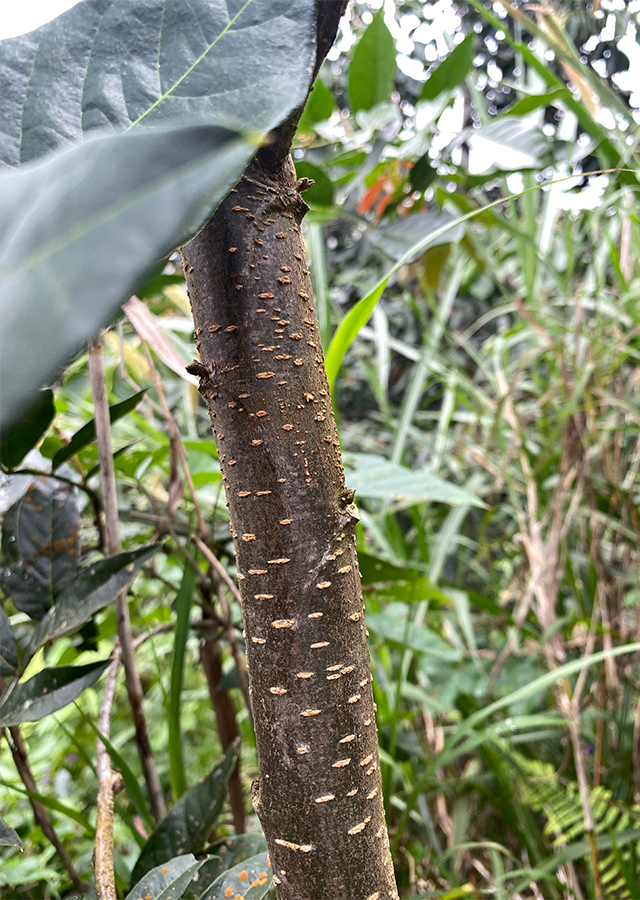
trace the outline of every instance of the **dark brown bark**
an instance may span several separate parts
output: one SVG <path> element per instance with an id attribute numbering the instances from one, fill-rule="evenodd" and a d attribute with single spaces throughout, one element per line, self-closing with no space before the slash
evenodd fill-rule
<path id="1" fill-rule="evenodd" d="M 229 507 L 240 580 L 260 774 L 253 798 L 269 845 L 280 900 L 385 900 L 397 896 L 385 827 L 369 661 L 354 536 L 356 513 L 346 488 L 300 228 L 306 205 L 296 188 L 295 172 L 290 157 L 273 176 L 256 159 L 205 229 L 182 252 L 202 362 L 193 365 L 211 413 Z"/>
<path id="2" fill-rule="evenodd" d="M 354 534 L 357 512 L 346 486 L 321 349 L 317 318 L 300 226 L 306 210 L 289 151 L 299 112 L 276 131 L 201 233 L 182 250 L 201 361 L 189 367 L 200 379 L 218 448 L 238 567 L 260 775 L 253 787 L 254 805 L 266 835 L 279 900 L 390 900 L 398 897 L 385 824 L 370 666 Z M 319 2 L 317 70 L 333 39 L 344 3 Z"/>

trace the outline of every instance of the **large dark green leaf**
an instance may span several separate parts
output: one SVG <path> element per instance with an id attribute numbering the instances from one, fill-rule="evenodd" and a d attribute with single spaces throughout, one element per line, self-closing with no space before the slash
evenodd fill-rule
<path id="1" fill-rule="evenodd" d="M 429 76 L 423 88 L 420 96 L 420 100 L 433 100 L 446 90 L 450 90 L 461 84 L 470 70 L 473 62 L 473 56 L 475 33 L 471 32 L 461 43 L 457 45 Z"/>
<path id="2" fill-rule="evenodd" d="M 0 817 L 0 846 L 15 846 L 22 847 L 22 843 L 19 837 L 13 828 L 10 826 Z"/>
<path id="3" fill-rule="evenodd" d="M 93 684 L 101 675 L 109 663 L 109 659 L 82 666 L 59 666 L 44 669 L 28 680 L 8 687 L 0 698 L 0 728 L 8 727 L 25 722 L 37 721 L 65 706 L 77 697 L 86 688 Z"/>
<path id="4" fill-rule="evenodd" d="M 74 434 L 68 444 L 56 452 L 52 461 L 52 469 L 55 469 L 85 446 L 95 440 L 95 419 L 91 419 Z M 111 424 L 133 409 L 144 395 L 147 389 L 134 394 L 122 401 L 109 407 L 109 415 Z"/>
<path id="5" fill-rule="evenodd" d="M 238 751 L 237 743 L 233 743 L 211 773 L 205 779 L 185 793 L 173 806 L 146 843 L 137 861 L 132 874 L 132 881 L 140 880 L 145 873 L 168 858 L 189 852 L 198 853 L 202 851 L 224 803 L 226 783 L 236 763 Z"/>
<path id="6" fill-rule="evenodd" d="M 69 582 L 77 569 L 79 544 L 79 517 L 75 495 L 69 485 L 52 478 L 42 476 L 32 483 L 24 496 L 7 511 L 2 525 L 2 551 L 4 568 L 0 568 L 0 586 L 10 597 L 16 608 L 35 619 L 41 619 L 54 602 L 56 596 Z"/>
<path id="7" fill-rule="evenodd" d="M 235 898 L 240 897 L 244 900 L 261 900 L 272 886 L 272 871 L 268 863 L 268 854 L 265 852 L 245 860 L 224 873 L 201 895 L 200 900 L 215 900 L 226 897 Z"/>
<path id="8" fill-rule="evenodd" d="M 55 414 L 52 391 L 46 390 L 39 395 L 36 403 L 30 410 L 27 416 L 12 428 L 4 430 L 0 438 L 0 462 L 8 468 L 15 468 L 40 439 L 50 424 Z"/>
<path id="9" fill-rule="evenodd" d="M 0 676 L 13 676 L 16 671 L 18 663 L 17 650 L 15 641 L 9 619 L 3 608 L 0 606 Z"/>
<path id="10" fill-rule="evenodd" d="M 367 110 L 375 105 L 388 99 L 393 87 L 396 69 L 395 44 L 392 36 L 384 21 L 382 9 L 374 17 L 357 44 L 348 70 L 348 88 L 351 107 L 354 113 L 361 109 Z"/>
<path id="11" fill-rule="evenodd" d="M 41 621 L 32 636 L 29 647 L 28 656 L 32 656 L 38 649 L 48 642 L 63 635 L 75 632 L 99 610 L 113 602 L 121 591 L 127 586 L 144 563 L 159 549 L 159 545 L 152 545 L 132 551 L 121 553 L 99 561 L 78 572 L 73 580 L 57 598 L 55 604 Z"/>
<path id="12" fill-rule="evenodd" d="M 189 886 L 202 865 L 202 861 L 196 861 L 194 856 L 189 853 L 169 860 L 149 871 L 132 889 L 127 896 L 125 900 L 180 900 Z"/>
<path id="13" fill-rule="evenodd" d="M 96 139 L 0 178 L 0 381 L 3 386 L 2 425 L 17 419 L 46 378 L 54 377 L 57 367 L 72 353 L 86 344 L 156 267 L 158 261 L 195 233 L 236 181 L 255 150 L 254 142 L 213 125 L 134 133 Z"/>
<path id="14" fill-rule="evenodd" d="M 267 850 L 266 840 L 262 832 L 252 832 L 243 834 L 229 836 L 218 841 L 208 848 L 208 852 L 213 853 L 222 860 L 224 870 L 230 869 L 247 858 L 254 856 Z"/>
<path id="15" fill-rule="evenodd" d="M 305 100 L 315 52 L 315 5 L 304 0 L 88 0 L 36 32 L 0 44 L 0 94 L 3 98 L 0 132 L 1 157 L 7 167 L 38 158 L 50 150 L 72 148 L 0 179 L 0 380 L 3 384 L 2 425 L 18 420 L 44 381 L 55 377 L 61 363 L 89 341 L 131 294 L 157 270 L 158 262 L 199 230 L 232 186 L 255 151 L 260 133 L 276 125 Z M 229 124 L 253 129 L 248 139 L 229 129 Z M 86 132 L 101 136 L 77 146 Z"/>
<path id="16" fill-rule="evenodd" d="M 215 123 L 239 130 L 268 131 L 304 100 L 315 55 L 315 8 L 310 0 L 86 0 L 34 32 L 0 42 L 0 162 L 13 167 L 82 140 L 83 135 L 104 129 L 119 131 L 138 126 Z"/>

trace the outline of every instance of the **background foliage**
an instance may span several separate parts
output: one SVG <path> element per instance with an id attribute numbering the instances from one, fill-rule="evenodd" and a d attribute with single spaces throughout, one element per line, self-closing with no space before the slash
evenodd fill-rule
<path id="1" fill-rule="evenodd" d="M 640 830 L 640 697 L 638 677 L 639 309 L 637 185 L 640 96 L 634 90 L 640 4 L 611 1 L 536 5 L 409 1 L 394 9 L 356 2 L 306 107 L 294 146 L 298 175 L 313 178 L 306 233 L 324 344 L 350 483 L 362 509 L 359 548 L 370 638 L 389 826 L 401 895 L 408 897 L 636 897 Z M 111 407 L 120 526 L 127 559 L 105 562 L 92 399 L 85 355 L 78 355 L 36 409 L 2 444 L 2 677 L 59 677 L 60 668 L 92 666 L 92 679 L 112 648 L 116 625 L 111 601 L 136 565 L 130 604 L 153 752 L 171 811 L 138 860 L 140 849 L 155 828 L 134 743 L 131 714 L 120 682 L 116 693 L 109 750 L 127 785 L 116 801 L 116 867 L 122 897 L 146 870 L 217 840 L 200 882 L 257 897 L 269 889 L 262 845 L 247 795 L 256 768 L 252 730 L 237 663 L 243 651 L 239 607 L 226 577 L 235 573 L 221 478 L 205 409 L 184 366 L 193 358 L 192 324 L 177 259 L 172 257 L 102 337 Z M 37 723 L 18 718 L 39 796 L 81 876 L 88 881 L 95 822 L 95 726 L 102 692 L 99 681 Z M 1 811 L 25 846 L 2 851 L 3 897 L 57 897 L 70 888 L 68 873 L 35 819 L 5 740 L 0 749 Z M 221 713 L 211 695 L 224 697 L 236 726 L 249 834 L 234 842 L 233 817 L 212 764 L 228 745 L 224 772 L 231 773 L 236 745 L 221 741 Z M 178 824 L 207 785 L 212 827 L 197 836 Z M 15 689 L 0 699 L 0 725 L 15 725 L 15 705 Z M 186 881 L 195 857 L 183 856 L 169 875 Z M 55 611 L 81 605 L 77 630 Z M 33 507 L 49 510 L 46 529 L 31 531 L 39 521 Z M 32 474 L 55 471 L 57 481 Z"/>

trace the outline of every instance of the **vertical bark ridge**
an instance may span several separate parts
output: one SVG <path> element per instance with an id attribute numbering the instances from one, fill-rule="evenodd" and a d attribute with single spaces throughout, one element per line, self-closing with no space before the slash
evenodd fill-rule
<path id="1" fill-rule="evenodd" d="M 385 824 L 370 666 L 354 534 L 357 511 L 347 490 L 323 360 L 309 272 L 299 227 L 306 210 L 290 156 L 275 171 L 266 171 L 257 158 L 202 232 L 183 249 L 183 263 L 193 311 L 200 361 L 189 368 L 200 376 L 200 389 L 208 404 L 219 455 L 236 554 L 243 610 L 260 773 L 252 793 L 267 840 L 279 900 L 390 900 L 397 895 Z"/>

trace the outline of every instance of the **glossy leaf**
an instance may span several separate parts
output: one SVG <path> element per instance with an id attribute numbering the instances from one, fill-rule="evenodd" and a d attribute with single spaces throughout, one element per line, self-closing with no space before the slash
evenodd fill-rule
<path id="1" fill-rule="evenodd" d="M 347 314 L 340 324 L 333 337 L 325 358 L 325 368 L 330 386 L 332 387 L 345 354 L 355 339 L 360 330 L 364 327 L 371 316 L 375 307 L 387 284 L 387 277 L 377 283 Z"/>
<path id="2" fill-rule="evenodd" d="M 503 112 L 504 116 L 523 116 L 527 115 L 536 109 L 545 108 L 553 104 L 558 100 L 563 99 L 570 93 L 567 88 L 558 88 L 547 93 L 535 94 L 523 97 Z"/>
<path id="3" fill-rule="evenodd" d="M 18 664 L 18 660 L 16 644 L 9 619 L 4 609 L 0 606 L 0 676 L 9 677 L 15 674 Z"/>
<path id="4" fill-rule="evenodd" d="M 226 783 L 236 763 L 238 751 L 237 743 L 233 743 L 228 749 L 220 761 L 213 770 L 205 779 L 185 793 L 173 806 L 146 843 L 135 865 L 132 876 L 132 880 L 140 879 L 145 873 L 165 859 L 188 852 L 200 853 L 204 847 L 211 831 L 220 813 L 225 799 Z"/>
<path id="5" fill-rule="evenodd" d="M 22 848 L 22 842 L 15 830 L 10 826 L 0 816 L 0 846 L 17 846 Z"/>
<path id="6" fill-rule="evenodd" d="M 157 271 L 159 261 L 192 236 L 204 224 L 254 154 L 261 133 L 278 124 L 305 99 L 315 52 L 315 9 L 307 0 L 147 0 L 90 0 L 37 31 L 0 44 L 0 91 L 4 98 L 0 135 L 0 156 L 8 166 L 36 159 L 53 149 L 72 148 L 0 179 L 0 319 L 0 379 L 3 384 L 2 425 L 17 421 L 44 380 L 54 378 L 61 363 L 89 341 L 135 290 Z M 229 123 L 255 130 L 250 139 L 228 129 Z M 76 147 L 86 133 L 102 135 Z"/>
<path id="7" fill-rule="evenodd" d="M 382 639 L 413 651 L 451 662 L 455 662 L 461 660 L 461 654 L 459 650 L 453 648 L 432 630 L 424 626 L 405 621 L 397 616 L 386 613 L 377 613 L 369 612 L 367 616 L 367 626 Z"/>
<path id="8" fill-rule="evenodd" d="M 24 496 L 7 511 L 2 524 L 2 551 L 4 568 L 0 568 L 0 586 L 9 596 L 17 609 L 38 620 L 42 618 L 54 602 L 57 595 L 69 582 L 77 568 L 79 552 L 79 516 L 74 491 L 68 484 L 43 476 L 32 483 Z"/>
<path id="9" fill-rule="evenodd" d="M 393 87 L 396 70 L 396 60 L 394 40 L 384 21 L 382 9 L 374 17 L 357 44 L 348 70 L 348 89 L 351 108 L 354 113 L 362 109 L 366 110 L 388 99 Z"/>
<path id="10" fill-rule="evenodd" d="M 218 878 L 210 888 L 201 895 L 200 900 L 216 900 L 220 898 L 229 897 L 235 900 L 262 900 L 273 884 L 271 867 L 268 863 L 268 854 L 265 852 L 245 860 L 224 873 Z"/>
<path id="11" fill-rule="evenodd" d="M 188 853 L 171 859 L 152 869 L 138 881 L 127 895 L 126 900 L 180 900 L 196 875 L 202 865 L 202 861 L 197 861 L 192 854 Z"/>
<path id="12" fill-rule="evenodd" d="M 60 363 L 87 343 L 156 267 L 158 261 L 195 233 L 237 179 L 255 150 L 254 142 L 225 129 L 210 126 L 161 129 L 95 139 L 0 178 L 0 292 L 0 380 L 3 384 L 2 427 L 18 418 L 42 383 L 55 375 Z"/>
<path id="13" fill-rule="evenodd" d="M 44 669 L 28 680 L 8 687 L 0 697 L 0 729 L 25 722 L 37 721 L 65 706 L 78 697 L 83 690 L 95 683 L 109 664 L 109 659 L 82 666 L 59 666 Z"/>
<path id="14" fill-rule="evenodd" d="M 37 402 L 29 411 L 27 415 L 11 428 L 4 430 L 0 438 L 0 462 L 8 468 L 16 468 L 28 453 L 38 442 L 55 416 L 55 410 L 52 390 L 46 390 L 39 395 Z"/>
<path id="15" fill-rule="evenodd" d="M 483 502 L 468 492 L 425 471 L 415 472 L 408 468 L 388 461 L 382 457 L 372 454 L 346 453 L 345 458 L 347 484 L 361 497 L 376 498 L 404 504 L 432 501 L 446 503 L 450 505 L 470 505 L 483 508 Z"/>
<path id="16" fill-rule="evenodd" d="M 48 612 L 36 628 L 30 641 L 28 655 L 32 656 L 38 649 L 47 643 L 66 634 L 74 633 L 99 610 L 114 602 L 119 593 L 127 587 L 137 572 L 155 553 L 160 545 L 152 545 L 138 549 L 121 553 L 98 561 L 78 572 L 73 580 L 57 598 L 55 604 Z"/>
<path id="17" fill-rule="evenodd" d="M 91 419 L 74 434 L 68 444 L 57 451 L 52 460 L 52 469 L 55 469 L 85 446 L 95 441 L 95 419 Z M 145 394 L 146 389 L 137 392 L 124 400 L 109 407 L 110 422 L 113 423 L 124 416 L 135 407 Z"/>
<path id="18" fill-rule="evenodd" d="M 433 100 L 446 90 L 450 91 L 462 83 L 471 69 L 473 62 L 475 32 L 471 32 L 459 43 L 428 77 L 420 95 L 420 100 Z"/>
<path id="19" fill-rule="evenodd" d="M 0 126 L 0 162 L 13 167 L 77 143 L 90 133 L 175 124 L 217 124 L 244 131 L 268 131 L 304 100 L 315 55 L 315 8 L 306 0 L 86 0 L 37 30 L 0 42 L 0 95 L 3 99 Z"/>

